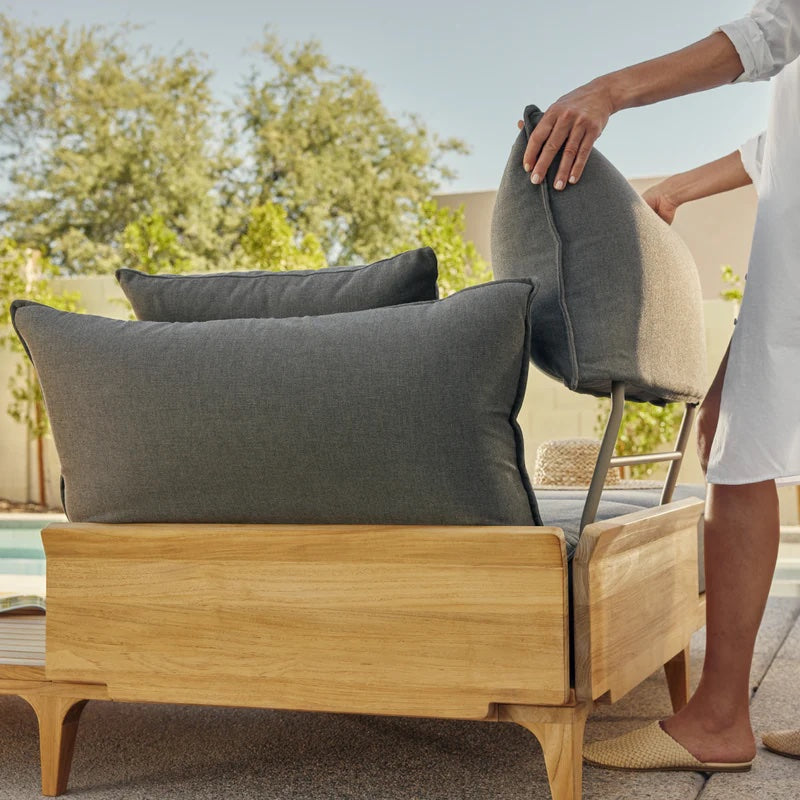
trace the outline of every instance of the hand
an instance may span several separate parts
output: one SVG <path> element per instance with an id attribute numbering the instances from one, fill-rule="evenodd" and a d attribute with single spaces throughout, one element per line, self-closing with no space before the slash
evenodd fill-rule
<path id="1" fill-rule="evenodd" d="M 680 205 L 670 196 L 667 185 L 665 187 L 665 181 L 662 181 L 647 189 L 642 195 L 642 199 L 668 224 L 672 224 L 677 209 Z"/>
<path id="2" fill-rule="evenodd" d="M 580 178 L 594 143 L 603 131 L 614 108 L 610 92 L 604 82 L 593 81 L 563 96 L 548 108 L 532 132 L 527 145 L 523 161 L 524 170 L 532 173 L 532 182 L 540 183 L 561 147 L 566 141 L 554 185 L 557 190 L 563 189 L 567 182 L 576 183 Z"/>

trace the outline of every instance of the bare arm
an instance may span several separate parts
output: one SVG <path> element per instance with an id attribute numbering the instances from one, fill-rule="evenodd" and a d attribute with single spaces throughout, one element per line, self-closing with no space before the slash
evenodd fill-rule
<path id="1" fill-rule="evenodd" d="M 745 169 L 738 150 L 723 157 L 688 171 L 673 175 L 646 190 L 642 197 L 660 217 L 671 225 L 677 208 L 683 203 L 744 186 L 752 182 L 751 177 Z"/>
<path id="2" fill-rule="evenodd" d="M 738 150 L 728 155 L 685 172 L 676 174 L 662 181 L 665 187 L 678 204 L 680 204 L 737 188 L 752 183 L 751 177 L 745 170 Z"/>
<path id="3" fill-rule="evenodd" d="M 650 104 L 667 99 L 710 89 L 734 81 L 744 70 L 740 57 L 730 39 L 723 32 L 718 32 L 677 51 L 610 73 L 598 79 L 607 82 L 612 99 L 613 111 Z"/>
<path id="4" fill-rule="evenodd" d="M 523 161 L 526 171 L 532 172 L 532 181 L 537 184 L 546 173 L 559 149 L 566 143 L 554 186 L 561 190 L 568 181 L 573 184 L 580 178 L 592 147 L 606 125 L 611 114 L 622 109 L 649 104 L 662 100 L 709 89 L 734 81 L 745 69 L 734 45 L 725 33 L 719 31 L 678 51 L 601 76 L 563 96 L 549 107 L 529 138 Z"/>

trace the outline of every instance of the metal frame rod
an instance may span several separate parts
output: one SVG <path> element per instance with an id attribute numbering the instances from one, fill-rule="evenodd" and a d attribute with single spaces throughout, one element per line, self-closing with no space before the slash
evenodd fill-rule
<path id="1" fill-rule="evenodd" d="M 683 453 L 675 451 L 673 452 L 663 452 L 648 454 L 642 454 L 627 456 L 611 457 L 609 466 L 620 466 L 656 462 L 681 460 Z"/>
<path id="2" fill-rule="evenodd" d="M 671 461 L 659 501 L 661 505 L 669 503 L 672 497 L 685 452 L 688 439 L 698 407 L 698 403 L 686 403 L 681 425 L 674 450 L 669 452 L 648 453 L 619 457 L 613 456 L 621 425 L 625 400 L 625 383 L 613 380 L 611 395 L 611 408 L 584 506 L 580 526 L 580 534 L 585 526 L 595 520 L 609 467 Z"/>
<path id="3" fill-rule="evenodd" d="M 676 484 L 683 457 L 685 453 L 687 443 L 698 408 L 698 403 L 686 403 L 685 409 L 681 424 L 676 445 L 676 449 L 680 454 L 680 458 L 671 463 L 668 472 L 662 492 L 660 503 L 662 505 L 671 501 L 674 488 Z"/>
<path id="4" fill-rule="evenodd" d="M 579 533 L 583 532 L 584 527 L 595 519 L 601 496 L 621 425 L 625 399 L 625 383 L 618 381 L 612 381 L 611 407 L 600 449 L 582 514 Z"/>

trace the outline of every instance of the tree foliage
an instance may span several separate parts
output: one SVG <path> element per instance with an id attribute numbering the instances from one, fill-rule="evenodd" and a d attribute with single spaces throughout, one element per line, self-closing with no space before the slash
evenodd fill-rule
<path id="1" fill-rule="evenodd" d="M 16 299 L 27 299 L 67 311 L 78 310 L 79 293 L 58 293 L 52 290 L 51 279 L 57 275 L 57 268 L 37 251 L 19 246 L 11 239 L 0 240 L 0 346 L 6 346 L 19 355 L 14 372 L 9 382 L 11 401 L 7 409 L 10 417 L 26 426 L 33 439 L 40 439 L 47 434 L 49 427 L 40 387 L 35 375 L 29 364 L 23 347 L 12 326 L 10 310 L 11 302 Z"/>
<path id="2" fill-rule="evenodd" d="M 331 64 L 316 40 L 288 49 L 268 33 L 259 49 L 269 71 L 266 76 L 257 68 L 248 76 L 239 104 L 240 120 L 250 148 L 244 194 L 255 192 L 257 202 L 271 201 L 286 209 L 291 224 L 318 237 L 331 263 L 370 261 L 398 252 L 418 224 L 418 207 L 437 189 L 440 179 L 452 177 L 442 161 L 447 154 L 467 152 L 464 143 L 456 139 L 438 140 L 416 115 L 410 115 L 406 124 L 394 118 L 383 105 L 374 84 L 359 70 Z"/>
<path id="3" fill-rule="evenodd" d="M 151 274 L 163 272 L 178 273 L 191 271 L 193 264 L 191 254 L 181 244 L 178 236 L 160 213 L 146 214 L 131 222 L 125 227 L 121 239 L 126 258 L 130 266 Z"/>
<path id="4" fill-rule="evenodd" d="M 472 247 L 459 241 L 464 222 L 429 201 L 442 179 L 453 177 L 444 162 L 449 155 L 467 152 L 463 141 L 438 138 L 416 115 L 393 116 L 384 105 L 374 84 L 358 69 L 332 64 L 315 40 L 288 47 L 268 31 L 254 50 L 255 63 L 229 108 L 223 109 L 210 92 L 212 74 L 203 57 L 188 49 L 164 56 L 131 44 L 132 26 L 79 28 L 26 26 L 0 13 L 0 183 L 10 188 L 0 200 L 0 234 L 43 253 L 62 274 L 108 273 L 124 265 L 151 272 L 243 268 L 279 269 L 372 261 L 399 252 L 409 243 L 439 245 L 444 294 L 489 274 Z"/>
<path id="5" fill-rule="evenodd" d="M 4 90 L 0 107 L 0 153 L 11 192 L 0 203 L 0 223 L 4 233 L 21 243 L 47 253 L 52 263 L 67 273 L 109 272 L 127 263 L 124 232 L 128 225 L 149 217 L 169 220 L 169 228 L 199 266 L 208 268 L 221 248 L 221 208 L 214 192 L 225 169 L 232 167 L 226 140 L 219 142 L 219 118 L 209 88 L 210 73 L 191 50 L 168 57 L 155 55 L 147 48 L 132 50 L 127 40 L 128 27 L 112 34 L 98 27 L 72 32 L 66 24 L 60 27 L 26 27 L 0 15 L 0 87 Z"/>
<path id="6" fill-rule="evenodd" d="M 457 209 L 441 207 L 432 199 L 421 203 L 418 213 L 419 223 L 416 239 L 410 247 L 430 246 L 436 254 L 438 263 L 438 282 L 441 296 L 446 296 L 470 286 L 491 280 L 492 275 L 489 265 L 480 255 L 472 242 L 466 242 L 463 236 L 465 227 L 463 205 Z"/>
<path id="7" fill-rule="evenodd" d="M 319 241 L 313 234 L 307 233 L 300 237 L 290 224 L 285 209 L 273 203 L 266 203 L 252 207 L 249 216 L 246 231 L 241 238 L 233 255 L 233 265 L 238 269 L 268 269 L 276 271 L 284 271 L 294 269 L 316 269 L 326 266 L 326 260 Z"/>
<path id="8" fill-rule="evenodd" d="M 728 287 L 720 293 L 721 298 L 739 304 L 742 299 L 744 290 L 742 277 L 733 271 L 732 267 L 727 264 L 721 266 L 721 277 L 723 281 Z"/>

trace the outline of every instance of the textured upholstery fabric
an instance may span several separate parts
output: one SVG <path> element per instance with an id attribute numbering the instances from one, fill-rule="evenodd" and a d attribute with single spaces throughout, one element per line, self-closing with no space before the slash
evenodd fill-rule
<path id="1" fill-rule="evenodd" d="M 117 270 L 117 278 L 138 319 L 153 321 L 186 322 L 248 317 L 257 318 L 319 315 L 360 310 L 404 303 L 437 299 L 437 258 L 431 248 L 421 248 L 400 254 L 390 259 L 363 266 L 277 272 L 261 271 L 192 275 L 151 275 L 129 269 Z"/>
<path id="2" fill-rule="evenodd" d="M 579 542 L 579 526 L 588 490 L 550 490 L 536 489 L 537 502 L 544 525 L 554 525 L 562 528 L 565 534 L 568 557 L 572 558 Z M 661 489 L 621 489 L 605 488 L 602 494 L 596 520 L 602 520 L 656 506 L 660 503 Z M 672 500 L 680 500 L 689 497 L 706 498 L 706 484 L 677 484 L 674 489 Z M 704 532 L 703 519 L 701 515 L 698 525 L 698 556 L 699 572 L 698 576 L 700 591 L 705 591 L 704 556 Z"/>
<path id="3" fill-rule="evenodd" d="M 579 496 L 560 496 L 571 494 L 567 491 L 538 489 L 536 492 L 537 502 L 544 524 L 562 528 L 566 538 L 568 558 L 572 559 L 579 542 L 579 527 L 586 496 L 585 491 Z M 642 510 L 643 505 L 626 503 L 607 498 L 605 491 L 598 508 L 596 520 L 599 521 Z"/>
<path id="4" fill-rule="evenodd" d="M 626 383 L 626 398 L 663 405 L 672 401 L 699 402 L 708 388 L 701 285 L 694 261 L 680 237 L 645 203 L 625 178 L 594 148 L 579 182 L 556 192 L 552 187 L 562 156 L 557 155 L 542 183 L 533 185 L 521 162 L 530 135 L 543 113 L 533 104 L 524 111 L 525 126 L 514 143 L 497 195 L 492 224 L 492 263 L 495 275 L 500 278 L 533 276 L 542 282 L 532 307 L 531 353 L 534 364 L 572 390 L 597 396 L 610 394 L 612 380 Z"/>
<path id="5" fill-rule="evenodd" d="M 528 525 L 542 524 L 525 468 L 521 433 L 516 420 L 527 380 L 529 306 L 536 287 L 532 280 L 511 280 L 473 287 L 441 300 L 323 316 L 280 319 L 236 319 L 191 323 L 124 321 L 64 312 L 23 300 L 12 303 L 12 319 L 40 377 L 62 467 L 64 509 L 72 521 L 121 522 L 405 523 Z"/>

